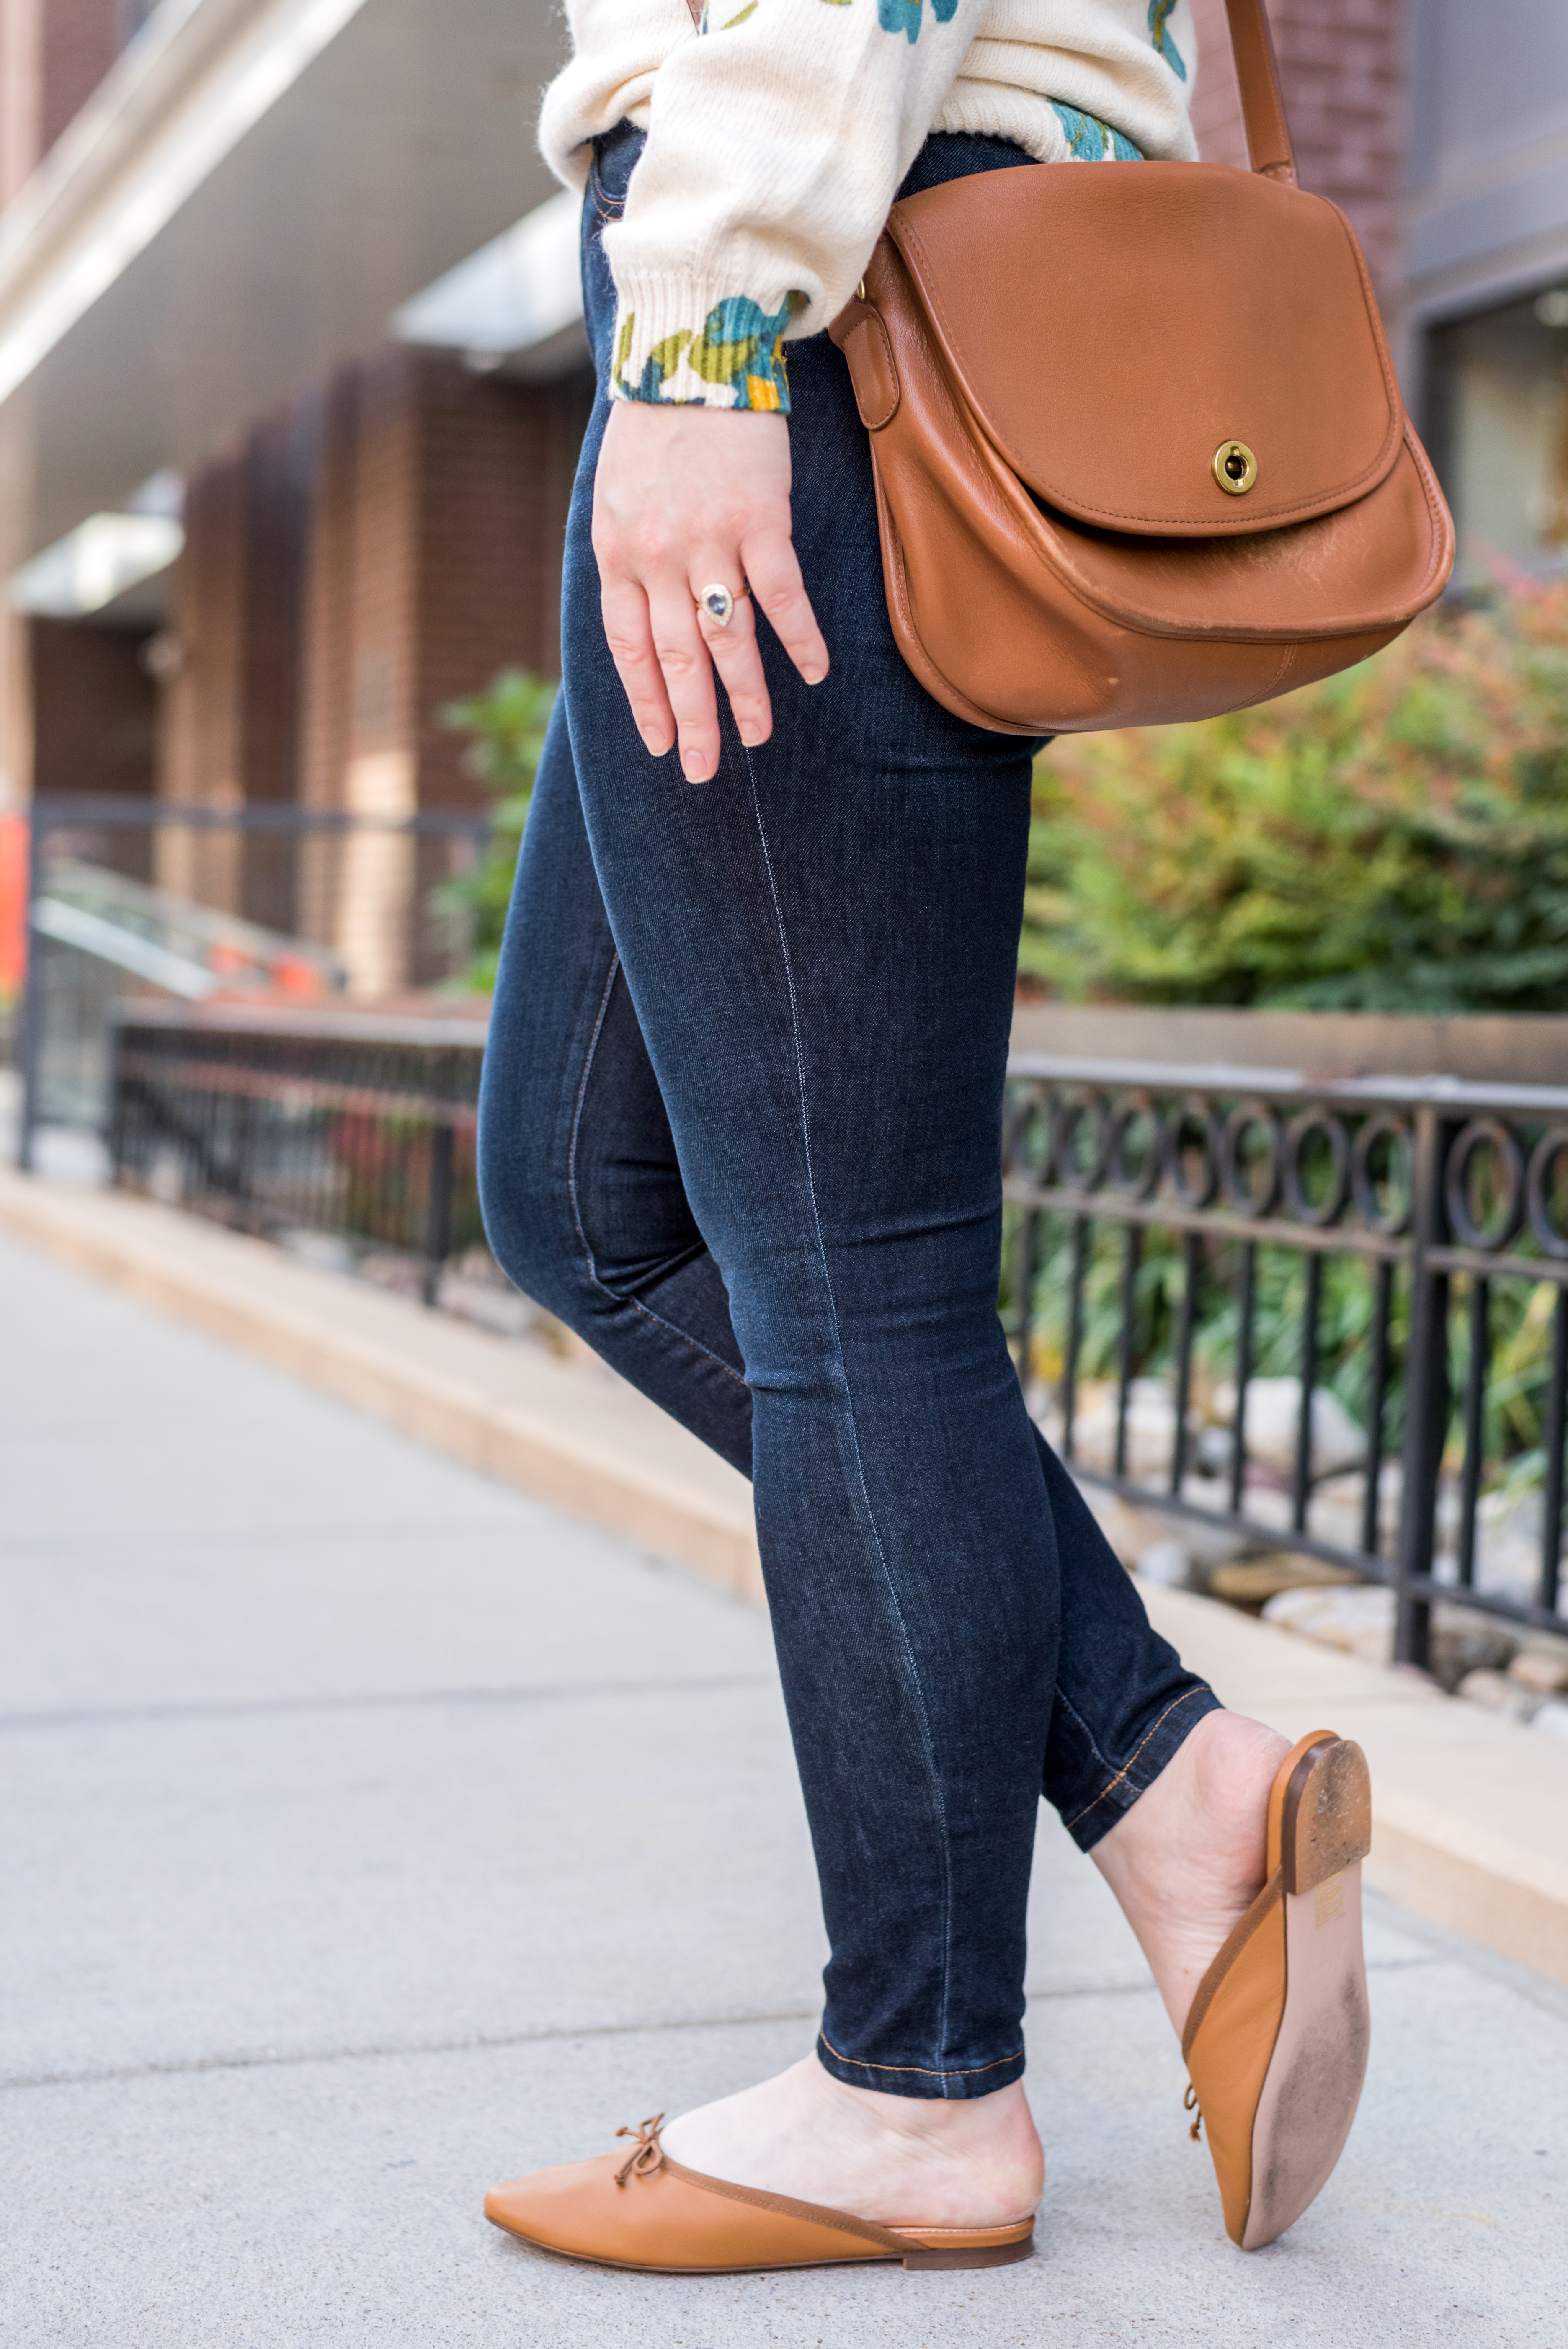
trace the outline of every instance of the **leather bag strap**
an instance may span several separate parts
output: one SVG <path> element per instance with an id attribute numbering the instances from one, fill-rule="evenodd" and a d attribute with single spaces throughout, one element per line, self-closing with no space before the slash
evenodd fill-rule
<path id="1" fill-rule="evenodd" d="M 1292 186 L 1296 184 L 1294 156 L 1269 21 L 1262 0 L 1226 0 L 1227 16 L 1240 92 L 1251 171 Z"/>

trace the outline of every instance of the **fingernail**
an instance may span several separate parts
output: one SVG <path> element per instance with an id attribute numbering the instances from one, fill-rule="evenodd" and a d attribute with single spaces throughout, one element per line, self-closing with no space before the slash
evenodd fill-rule
<path id="1" fill-rule="evenodd" d="M 706 781 L 709 778 L 707 763 L 701 756 L 693 750 L 685 754 L 682 761 L 687 779 L 692 782 L 699 783 Z"/>
<path id="2" fill-rule="evenodd" d="M 825 668 L 805 669 L 803 676 L 807 685 L 814 687 L 823 681 L 828 672 Z"/>
<path id="3" fill-rule="evenodd" d="M 649 752 L 657 758 L 665 754 L 666 747 L 664 739 L 659 730 L 651 726 L 642 729 L 643 739 Z"/>
<path id="4" fill-rule="evenodd" d="M 742 743 L 748 747 L 757 747 L 766 739 L 763 729 L 755 721 L 748 721 L 740 725 L 738 729 Z"/>

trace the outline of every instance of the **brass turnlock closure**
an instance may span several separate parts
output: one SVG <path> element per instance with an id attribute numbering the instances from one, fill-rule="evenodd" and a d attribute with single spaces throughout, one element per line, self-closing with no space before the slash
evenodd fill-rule
<path id="1" fill-rule="evenodd" d="M 1257 479 L 1258 466 L 1255 455 L 1246 444 L 1237 440 L 1230 440 L 1220 445 L 1214 456 L 1212 467 L 1214 477 L 1220 488 L 1228 494 L 1240 497 L 1250 491 Z"/>

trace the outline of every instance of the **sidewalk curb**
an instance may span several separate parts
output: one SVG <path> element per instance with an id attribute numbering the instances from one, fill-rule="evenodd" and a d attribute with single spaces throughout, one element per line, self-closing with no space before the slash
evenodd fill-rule
<path id="1" fill-rule="evenodd" d="M 264 1243 L 125 1195 L 73 1189 L 0 1169 L 0 1230 L 567 1514 L 683 1563 L 732 1592 L 755 1600 L 763 1594 L 748 1484 L 640 1396 L 607 1372 L 558 1363 L 536 1347 L 422 1312 L 407 1300 L 302 1264 Z M 1305 1641 L 1194 1594 L 1140 1586 L 1153 1622 L 1233 1707 L 1258 1714 L 1292 1737 L 1330 1725 L 1366 1746 L 1376 1786 L 1376 1837 L 1366 1879 L 1397 1902 L 1568 1985 L 1568 1747 L 1442 1695 L 1426 1684 Z"/>

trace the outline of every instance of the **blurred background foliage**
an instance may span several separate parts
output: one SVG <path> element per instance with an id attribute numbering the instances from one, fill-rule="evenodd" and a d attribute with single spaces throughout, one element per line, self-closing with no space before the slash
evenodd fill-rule
<path id="1" fill-rule="evenodd" d="M 469 957 L 457 983 L 470 991 L 489 992 L 493 988 L 500 948 L 523 833 L 547 729 L 558 688 L 555 682 L 517 667 L 501 671 L 483 694 L 448 704 L 441 713 L 444 725 L 471 738 L 463 763 L 493 802 L 493 830 L 472 870 L 446 882 L 431 895 L 431 911 L 439 922 L 461 926 L 469 941 Z"/>
<path id="2" fill-rule="evenodd" d="M 1365 1425 L 1375 1281 L 1366 1268 L 1350 1259 L 1329 1257 L 1324 1263 L 1319 1326 L 1319 1378 Z M 1137 1376 L 1172 1379 L 1184 1276 L 1180 1240 L 1172 1232 L 1145 1230 L 1134 1285 L 1134 1361 Z M 1299 1370 L 1305 1261 L 1299 1251 L 1263 1247 L 1257 1252 L 1251 1369 L 1257 1376 L 1293 1375 Z M 1200 1252 L 1194 1348 L 1194 1395 L 1201 1404 L 1216 1382 L 1234 1376 L 1238 1331 L 1239 1251 L 1229 1240 L 1206 1237 Z M 1093 1227 L 1084 1281 L 1078 1373 L 1087 1381 L 1115 1380 L 1118 1371 L 1126 1232 L 1102 1222 Z M 1039 1228 L 1031 1338 L 1031 1375 L 1056 1389 L 1064 1370 L 1072 1270 L 1072 1218 L 1047 1214 Z M 1405 1299 L 1397 1287 L 1390 1326 L 1401 1357 L 1406 1331 Z M 1004 1313 L 1017 1293 L 1017 1259 L 1004 1258 Z M 1019 1221 L 1009 1214 L 1015 1246 Z M 1398 1399 L 1389 1397 L 1397 1422 Z"/>
<path id="3" fill-rule="evenodd" d="M 1481 607 L 1431 616 L 1371 662 L 1260 708 L 1200 724 L 1060 739 L 1038 761 L 1021 970 L 1065 999 L 1421 1012 L 1568 1010 L 1568 585 L 1518 582 Z"/>
<path id="4" fill-rule="evenodd" d="M 1420 622 L 1381 655 L 1338 678 L 1250 710 L 1199 724 L 1058 739 L 1037 762 L 1020 974 L 1068 1000 L 1429 1012 L 1568 1010 L 1568 585 L 1516 582 L 1480 608 L 1445 610 Z M 487 857 L 438 895 L 438 911 L 472 926 L 469 986 L 491 987 L 520 839 L 555 694 L 555 681 L 510 668 L 480 695 L 447 706 L 443 722 L 470 737 L 468 765 L 493 800 L 497 827 Z"/>
<path id="5" fill-rule="evenodd" d="M 1486 1481 L 1529 1486 L 1542 1479 L 1554 1284 L 1495 1283 L 1488 1301 L 1491 1351 L 1483 1425 Z M 1376 1279 L 1372 1268 L 1347 1257 L 1323 1261 L 1316 1375 L 1363 1427 L 1367 1426 Z M 1184 1275 L 1180 1240 L 1171 1232 L 1146 1230 L 1134 1282 L 1134 1365 L 1136 1375 L 1173 1383 Z M 1228 1240 L 1206 1237 L 1201 1248 L 1194 1322 L 1193 1403 L 1203 1413 L 1219 1382 L 1234 1377 L 1238 1341 L 1239 1248 Z M 1257 1377 L 1293 1376 L 1300 1371 L 1306 1263 L 1300 1251 L 1262 1246 L 1256 1258 L 1251 1368 Z M 1056 1392 L 1064 1371 L 1072 1271 L 1072 1219 L 1055 1213 L 1042 1217 L 1037 1238 L 1029 1375 Z M 1084 1381 L 1114 1381 L 1118 1374 L 1126 1234 L 1103 1222 L 1094 1226 L 1085 1271 L 1078 1370 Z M 1460 1413 L 1470 1349 L 1470 1280 L 1459 1275 L 1452 1285 L 1449 1312 L 1450 1406 L 1449 1466 L 1457 1469 L 1461 1451 Z M 1389 1456 L 1396 1454 L 1403 1429 L 1403 1366 L 1408 1330 L 1408 1290 L 1402 1272 L 1392 1284 L 1384 1433 Z M 1020 1211 L 1009 1209 L 1002 1302 L 1004 1317 L 1012 1315 L 1018 1292 Z"/>
<path id="6" fill-rule="evenodd" d="M 1568 586 L 1515 579 L 1476 605 L 1431 615 L 1372 662 L 1268 705 L 1206 723 L 1060 740 L 1037 762 L 1021 972 L 1066 1000 L 1439 1013 L 1568 1011 Z M 1484 1447 L 1492 1477 L 1539 1479 L 1553 1288 L 1503 1282 L 1489 1300 L 1492 1356 Z M 1365 1424 L 1373 1289 L 1369 1270 L 1345 1259 L 1324 1266 L 1319 1376 Z M 1179 1241 L 1148 1233 L 1137 1275 L 1135 1360 L 1140 1374 L 1170 1377 L 1183 1279 Z M 1257 1264 L 1254 1371 L 1265 1376 L 1299 1369 L 1303 1263 L 1298 1253 L 1262 1248 Z M 1115 1378 L 1119 1338 L 1122 1237 L 1099 1228 L 1086 1269 L 1080 1371 L 1088 1380 Z M 1194 1347 L 1196 1392 L 1231 1371 L 1235 1344 L 1235 1250 L 1206 1241 Z M 1070 1274 L 1070 1223 L 1050 1216 L 1041 1228 L 1032 1370 L 1049 1383 L 1061 1378 Z M 1451 1300 L 1450 1359 L 1456 1412 L 1469 1355 L 1469 1283 L 1459 1279 Z M 1407 1299 L 1395 1284 L 1387 1436 L 1397 1443 Z"/>

